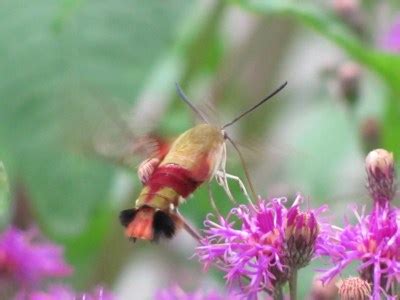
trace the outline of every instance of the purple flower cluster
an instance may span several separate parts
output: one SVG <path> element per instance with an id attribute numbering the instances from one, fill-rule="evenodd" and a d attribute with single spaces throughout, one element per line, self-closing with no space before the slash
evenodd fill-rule
<path id="1" fill-rule="evenodd" d="M 281 286 L 289 279 L 292 270 L 305 266 L 313 256 L 320 229 L 316 217 L 323 209 L 301 212 L 299 208 L 302 199 L 299 195 L 288 210 L 285 206 L 286 198 L 275 198 L 270 201 L 260 200 L 255 207 L 242 205 L 232 210 L 226 218 L 220 217 L 216 222 L 209 216 L 205 222 L 205 236 L 197 250 L 197 254 L 207 269 L 212 263 L 225 272 L 225 278 L 230 285 L 238 285 L 241 294 L 249 299 L 256 299 L 259 292 L 264 291 L 272 293 L 277 286 Z"/>
<path id="2" fill-rule="evenodd" d="M 387 207 L 376 206 L 372 213 L 367 215 L 363 213 L 360 215 L 355 209 L 354 212 L 358 222 L 354 225 L 348 223 L 343 229 L 337 228 L 334 230 L 330 241 L 320 246 L 320 253 L 324 255 L 329 256 L 334 266 L 323 275 L 322 280 L 327 281 L 332 279 L 345 269 L 349 265 L 354 262 L 359 262 L 358 270 L 361 277 L 369 282 L 373 283 L 373 291 L 374 299 L 380 299 L 380 295 L 382 291 L 390 290 L 393 284 L 400 281 L 400 217 L 398 209 L 390 209 Z"/>
<path id="3" fill-rule="evenodd" d="M 322 281 L 330 281 L 352 263 L 357 262 L 360 278 L 372 284 L 372 293 L 373 299 L 381 299 L 381 295 L 390 295 L 400 281 L 400 210 L 391 204 L 393 192 L 394 176 L 392 154 L 379 148 L 369 154 L 366 161 L 370 194 L 373 199 L 373 209 L 367 215 L 364 208 L 360 214 L 356 209 L 352 209 L 357 221 L 354 225 L 347 221 L 344 228 L 333 227 L 330 238 L 323 244 L 319 245 L 319 253 L 330 258 L 334 266 L 322 275 Z"/>
<path id="4" fill-rule="evenodd" d="M 16 300 L 112 300 L 111 295 L 106 292 L 101 288 L 97 288 L 93 292 L 82 294 L 76 293 L 68 287 L 62 285 L 50 286 L 47 291 L 41 291 L 41 288 L 47 279 L 64 277 L 72 274 L 72 268 L 64 261 L 62 248 L 47 241 L 42 237 L 37 229 L 23 231 L 13 227 L 9 227 L 4 232 L 0 234 L 0 284 L 0 295 L 5 293 Z M 8 290 L 11 285 L 13 290 Z"/>
<path id="5" fill-rule="evenodd" d="M 62 277 L 72 274 L 72 268 L 63 259 L 63 252 L 62 248 L 42 239 L 39 234 L 38 230 L 34 229 L 25 232 L 9 226 L 0 236 L 0 278 L 6 277 L 15 281 L 25 287 L 33 286 L 44 279 L 55 277 Z"/>
<path id="6" fill-rule="evenodd" d="M 167 289 L 161 290 L 157 292 L 154 298 L 156 300 L 226 300 L 224 299 L 238 300 L 237 296 L 231 295 L 224 295 L 213 291 L 207 293 L 201 290 L 198 290 L 192 293 L 187 293 L 178 286 L 175 285 Z"/>

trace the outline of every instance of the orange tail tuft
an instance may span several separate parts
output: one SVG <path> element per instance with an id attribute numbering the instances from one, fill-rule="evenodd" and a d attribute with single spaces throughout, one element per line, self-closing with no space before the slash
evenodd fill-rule
<path id="1" fill-rule="evenodd" d="M 178 217 L 167 212 L 161 211 L 148 206 L 144 206 L 137 209 L 128 209 L 121 212 L 120 217 L 121 224 L 126 228 L 125 231 L 126 236 L 134 240 L 138 238 L 140 239 L 157 241 L 162 237 L 169 238 L 173 237 L 179 224 Z"/>

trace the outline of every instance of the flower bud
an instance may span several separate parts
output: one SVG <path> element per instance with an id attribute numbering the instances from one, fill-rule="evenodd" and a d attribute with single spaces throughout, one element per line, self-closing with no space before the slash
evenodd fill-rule
<path id="1" fill-rule="evenodd" d="M 358 0 L 332 0 L 334 1 L 332 3 L 334 11 L 340 15 L 349 14 L 349 13 L 353 13 L 360 8 L 360 1 Z"/>
<path id="2" fill-rule="evenodd" d="M 332 9 L 341 20 L 349 26 L 357 33 L 362 34 L 363 32 L 363 18 L 361 9 L 360 0 L 333 0 L 332 5 Z"/>
<path id="3" fill-rule="evenodd" d="M 365 300 L 370 299 L 371 293 L 371 287 L 369 283 L 365 281 L 358 277 L 351 277 L 344 280 L 340 280 L 337 285 L 339 290 L 339 296 L 341 300 Z"/>
<path id="4" fill-rule="evenodd" d="M 368 152 L 374 149 L 379 145 L 380 145 L 381 137 L 381 130 L 380 125 L 377 119 L 373 117 L 367 117 L 362 121 L 360 129 L 360 133 L 362 138 L 364 149 Z"/>
<path id="5" fill-rule="evenodd" d="M 315 242 L 318 236 L 319 228 L 315 215 L 311 212 L 301 212 L 298 206 L 291 207 L 288 212 L 285 233 L 286 238 L 289 264 L 291 267 L 296 269 L 304 267 L 309 263 L 314 253 Z"/>
<path id="6" fill-rule="evenodd" d="M 359 65 L 353 62 L 347 62 L 339 66 L 337 73 L 339 84 L 340 91 L 342 95 L 350 104 L 354 104 L 358 97 L 359 93 L 359 89 L 361 74 L 361 69 Z"/>
<path id="7" fill-rule="evenodd" d="M 367 174 L 368 178 L 368 188 L 371 195 L 373 199 L 376 203 L 383 204 L 389 201 L 394 197 L 395 191 L 394 181 L 395 175 L 393 154 L 383 149 L 377 149 L 370 152 L 367 156 L 365 161 Z"/>
<path id="8" fill-rule="evenodd" d="M 323 284 L 321 280 L 317 275 L 313 280 L 311 292 L 311 299 L 314 300 L 333 300 L 337 299 L 338 289 L 334 281 L 334 280 L 329 281 L 329 283 Z"/>

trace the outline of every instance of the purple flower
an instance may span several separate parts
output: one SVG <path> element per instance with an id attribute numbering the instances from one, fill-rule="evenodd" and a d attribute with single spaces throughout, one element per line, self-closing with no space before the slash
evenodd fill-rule
<path id="1" fill-rule="evenodd" d="M 303 199 L 299 196 L 289 210 L 284 206 L 285 198 L 275 198 L 270 201 L 260 200 L 255 207 L 242 205 L 237 208 L 232 209 L 226 218 L 219 217 L 217 222 L 212 221 L 209 216 L 205 222 L 205 237 L 202 241 L 202 245 L 197 248 L 197 254 L 206 267 L 213 263 L 220 269 L 226 273 L 225 277 L 229 285 L 238 284 L 242 294 L 251 299 L 255 299 L 258 293 L 263 290 L 273 291 L 276 287 L 285 283 L 289 278 L 291 267 L 298 268 L 309 262 L 314 251 L 314 243 L 319 231 L 315 216 L 319 211 L 304 214 L 299 211 L 299 205 Z M 301 259 L 294 259 L 291 254 L 300 255 Z M 307 248 L 303 253 L 302 246 Z"/>
<path id="2" fill-rule="evenodd" d="M 233 295 L 228 295 L 230 296 L 220 294 L 216 292 L 210 292 L 206 293 L 201 290 L 198 290 L 192 293 L 187 293 L 182 290 L 179 286 L 176 285 L 167 289 L 161 290 L 157 292 L 154 298 L 156 300 L 221 300 L 230 299 L 234 300 L 238 298 Z"/>
<path id="3" fill-rule="evenodd" d="M 381 40 L 381 44 L 382 48 L 388 51 L 395 53 L 400 53 L 400 16 L 398 16 L 394 23 L 392 25 L 389 29 L 383 36 Z"/>
<path id="4" fill-rule="evenodd" d="M 93 291 L 89 293 L 77 293 L 73 291 L 73 290 L 66 286 L 60 285 L 56 285 L 50 287 L 47 292 L 42 291 L 26 292 L 20 292 L 14 300 L 114 300 L 110 293 L 106 292 L 102 287 L 98 287 Z"/>
<path id="5" fill-rule="evenodd" d="M 320 247 L 320 253 L 324 255 L 329 256 L 334 266 L 323 274 L 322 279 L 327 282 L 332 279 L 346 268 L 350 264 L 357 261 L 359 265 L 358 270 L 361 278 L 371 283 L 373 288 L 373 299 L 379 299 L 382 291 L 389 291 L 394 284 L 400 281 L 400 232 L 399 228 L 400 222 L 400 214 L 398 209 L 390 208 L 388 203 L 387 207 L 376 206 L 370 215 L 365 215 L 363 212 L 360 216 L 354 208 L 354 213 L 357 219 L 356 225 L 346 224 L 345 228 L 336 228 L 332 233 L 331 239 Z"/>
<path id="6" fill-rule="evenodd" d="M 63 252 L 62 248 L 43 240 L 40 236 L 38 231 L 34 229 L 26 231 L 22 231 L 12 227 L 8 227 L 0 236 L 0 278 L 13 280 L 23 288 L 35 285 L 44 278 L 49 277 L 60 277 L 70 275 L 73 269 L 63 260 Z"/>

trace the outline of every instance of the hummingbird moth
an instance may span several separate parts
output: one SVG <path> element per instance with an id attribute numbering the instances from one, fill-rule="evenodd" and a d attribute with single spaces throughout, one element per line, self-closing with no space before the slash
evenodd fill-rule
<path id="1" fill-rule="evenodd" d="M 284 82 L 278 89 L 249 109 L 240 114 L 230 122 L 220 128 L 209 123 L 203 115 L 186 97 L 177 84 L 177 91 L 181 97 L 204 122 L 189 129 L 180 135 L 169 147 L 164 145 L 153 155 L 139 165 L 138 174 L 143 186 L 133 208 L 123 210 L 119 216 L 121 224 L 125 227 L 125 235 L 131 239 L 157 240 L 162 237 L 172 238 L 178 228 L 182 227 L 182 220 L 177 211 L 179 204 L 196 190 L 200 185 L 211 180 L 218 174 L 225 174 L 226 152 L 226 140 L 230 141 L 237 149 L 225 131 L 226 128 L 257 108 L 284 88 L 288 82 Z"/>

